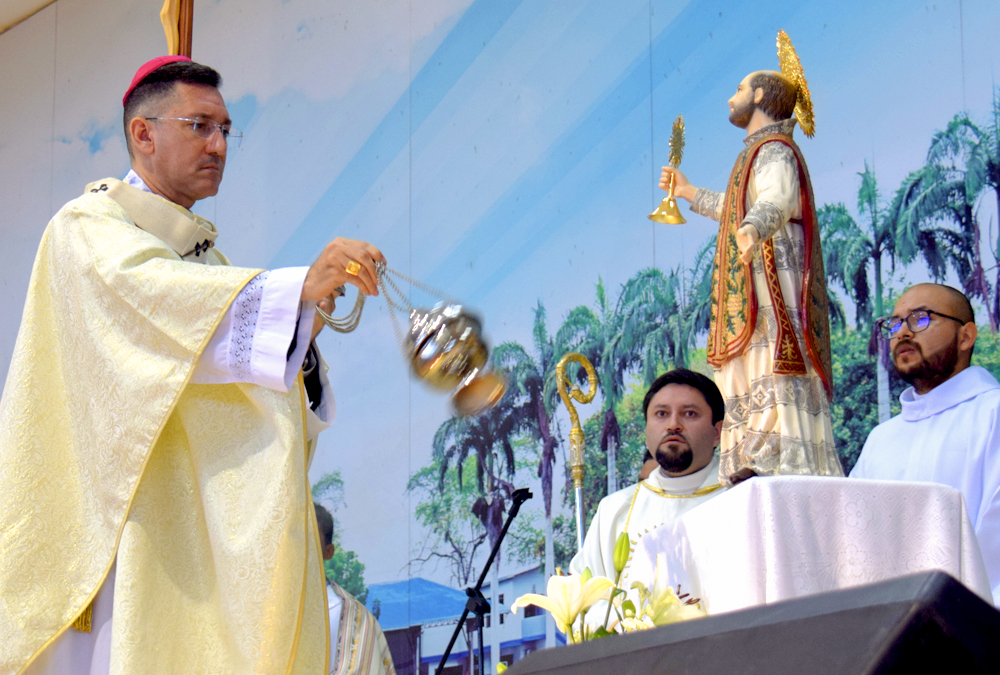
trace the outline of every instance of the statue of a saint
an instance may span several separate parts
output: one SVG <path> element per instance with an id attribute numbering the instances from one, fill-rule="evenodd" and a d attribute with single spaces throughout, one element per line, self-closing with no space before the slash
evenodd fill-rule
<path id="1" fill-rule="evenodd" d="M 673 174 L 675 195 L 691 202 L 693 211 L 720 222 L 713 273 L 711 322 L 707 348 L 708 361 L 715 369 L 715 379 L 725 398 L 726 415 L 721 442 L 720 479 L 732 485 L 755 475 L 806 474 L 843 476 L 843 470 L 835 450 L 830 411 L 832 389 L 828 305 L 825 276 L 812 188 L 803 155 L 791 135 L 797 118 L 806 134 L 812 136 L 811 102 L 797 57 L 789 70 L 781 51 L 783 72 L 757 71 L 743 78 L 729 104 L 731 123 L 747 131 L 744 150 L 739 154 L 724 193 L 694 187 L 678 169 L 664 166 L 659 187 L 667 191 Z"/>

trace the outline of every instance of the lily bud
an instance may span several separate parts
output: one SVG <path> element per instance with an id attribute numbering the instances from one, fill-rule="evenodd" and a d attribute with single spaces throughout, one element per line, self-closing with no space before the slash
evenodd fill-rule
<path id="1" fill-rule="evenodd" d="M 580 576 L 580 581 L 581 585 L 585 585 L 593 576 L 591 571 L 588 566 Z"/>
<path id="2" fill-rule="evenodd" d="M 613 560 L 615 568 L 616 574 L 621 574 L 628 560 L 630 549 L 630 542 L 627 531 L 623 531 L 619 536 L 614 547 L 614 556 Z"/>

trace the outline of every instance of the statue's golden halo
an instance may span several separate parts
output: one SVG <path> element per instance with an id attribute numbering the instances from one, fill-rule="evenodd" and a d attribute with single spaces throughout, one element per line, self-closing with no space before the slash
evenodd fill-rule
<path id="1" fill-rule="evenodd" d="M 781 73 L 795 84 L 797 88 L 797 99 L 795 109 L 795 117 L 806 136 L 812 138 L 815 130 L 812 102 L 810 94 L 800 61 L 788 35 L 784 30 L 778 30 L 776 43 Z"/>

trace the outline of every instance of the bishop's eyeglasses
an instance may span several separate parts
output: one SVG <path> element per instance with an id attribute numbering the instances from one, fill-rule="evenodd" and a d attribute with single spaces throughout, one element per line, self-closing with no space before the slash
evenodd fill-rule
<path id="1" fill-rule="evenodd" d="M 963 325 L 967 322 L 955 317 L 931 310 L 915 310 L 909 314 L 903 319 L 896 317 L 888 317 L 879 320 L 879 328 L 884 339 L 890 340 L 898 336 L 899 331 L 904 323 L 908 326 L 909 330 L 913 333 L 921 332 L 927 329 L 931 320 L 931 315 L 934 315 L 953 320 Z"/>
<path id="2" fill-rule="evenodd" d="M 231 124 L 220 124 L 210 119 L 198 118 L 170 117 L 146 117 L 146 121 L 159 121 L 168 120 L 186 122 L 186 127 L 197 137 L 206 140 L 210 139 L 217 130 L 221 131 L 224 142 L 238 149 L 243 136 L 242 132 L 232 128 Z"/>

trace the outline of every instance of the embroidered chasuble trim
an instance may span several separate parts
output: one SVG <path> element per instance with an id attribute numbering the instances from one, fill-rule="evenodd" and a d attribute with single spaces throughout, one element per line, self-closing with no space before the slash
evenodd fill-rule
<path id="1" fill-rule="evenodd" d="M 164 242 L 183 259 L 189 262 L 206 262 L 205 252 L 214 247 L 218 233 L 212 224 L 186 209 L 155 194 L 144 191 L 116 179 L 108 178 L 88 184 L 86 190 L 93 193 L 104 192 L 123 208 L 136 226 Z"/>
<path id="2" fill-rule="evenodd" d="M 72 628 L 79 632 L 88 633 L 92 632 L 93 603 L 91 601 L 86 607 L 82 613 L 76 618 L 72 624 Z"/>
<path id="3" fill-rule="evenodd" d="M 290 652 L 286 675 L 290 675 L 293 671 L 298 653 L 298 647 L 302 631 L 307 593 L 310 563 L 308 535 L 311 526 L 312 538 L 315 543 L 322 581 L 322 587 L 326 588 L 326 579 L 321 552 L 322 548 L 319 538 L 318 524 L 315 518 L 315 509 L 310 506 L 311 499 L 307 499 L 307 507 L 305 511 L 305 524 L 307 535 L 304 562 L 304 573 L 294 640 Z M 311 488 L 308 477 L 309 455 L 309 447 L 307 427 L 307 403 L 303 375 L 300 369 L 296 377 L 300 397 L 300 408 L 302 412 L 302 438 L 307 471 L 304 480 L 306 495 L 311 495 Z M 324 664 L 323 674 L 329 672 L 330 633 L 329 628 L 329 613 L 326 609 L 328 603 L 324 603 L 324 618 L 326 629 L 326 647 L 323 658 Z"/>
<path id="4" fill-rule="evenodd" d="M 758 301 L 754 287 L 752 265 L 741 262 L 736 235 L 746 215 L 746 193 L 754 159 L 766 143 L 777 142 L 788 146 L 796 156 L 800 180 L 800 199 L 805 253 L 800 301 L 804 342 L 810 359 L 824 385 L 828 399 L 832 399 L 832 364 L 829 340 L 828 300 L 823 285 L 825 281 L 820 243 L 817 235 L 811 181 L 800 150 L 790 136 L 778 132 L 763 136 L 740 153 L 732 171 L 725 195 L 713 266 L 710 328 L 707 347 L 707 362 L 716 368 L 744 353 L 750 342 L 757 321 Z M 779 284 L 773 242 L 769 237 L 760 247 L 767 288 L 775 312 L 777 336 L 773 357 L 775 374 L 804 375 L 807 369 Z"/>
<path id="5" fill-rule="evenodd" d="M 710 326 L 707 348 L 707 362 L 715 367 L 719 367 L 726 361 L 743 353 L 751 338 L 756 321 L 757 309 L 757 299 L 753 289 L 752 267 L 740 261 L 736 235 L 745 215 L 745 193 L 752 167 L 752 160 L 760 146 L 756 144 L 741 151 L 731 173 L 724 199 L 713 266 Z"/>
<path id="6" fill-rule="evenodd" d="M 370 675 L 373 671 L 373 667 L 377 662 L 380 667 L 373 672 L 395 672 L 390 659 L 385 657 L 385 652 L 381 649 L 378 638 L 377 621 L 369 619 L 362 604 L 333 582 L 330 582 L 332 592 L 342 600 L 342 608 L 338 625 L 338 642 L 336 659 L 329 671 L 331 675 Z"/>
<path id="7" fill-rule="evenodd" d="M 777 328 L 777 336 L 773 361 L 773 373 L 778 374 L 806 375 L 807 371 L 793 326 L 784 302 L 780 285 L 772 240 L 768 239 L 762 246 L 762 261 L 769 294 L 772 300 Z"/>

